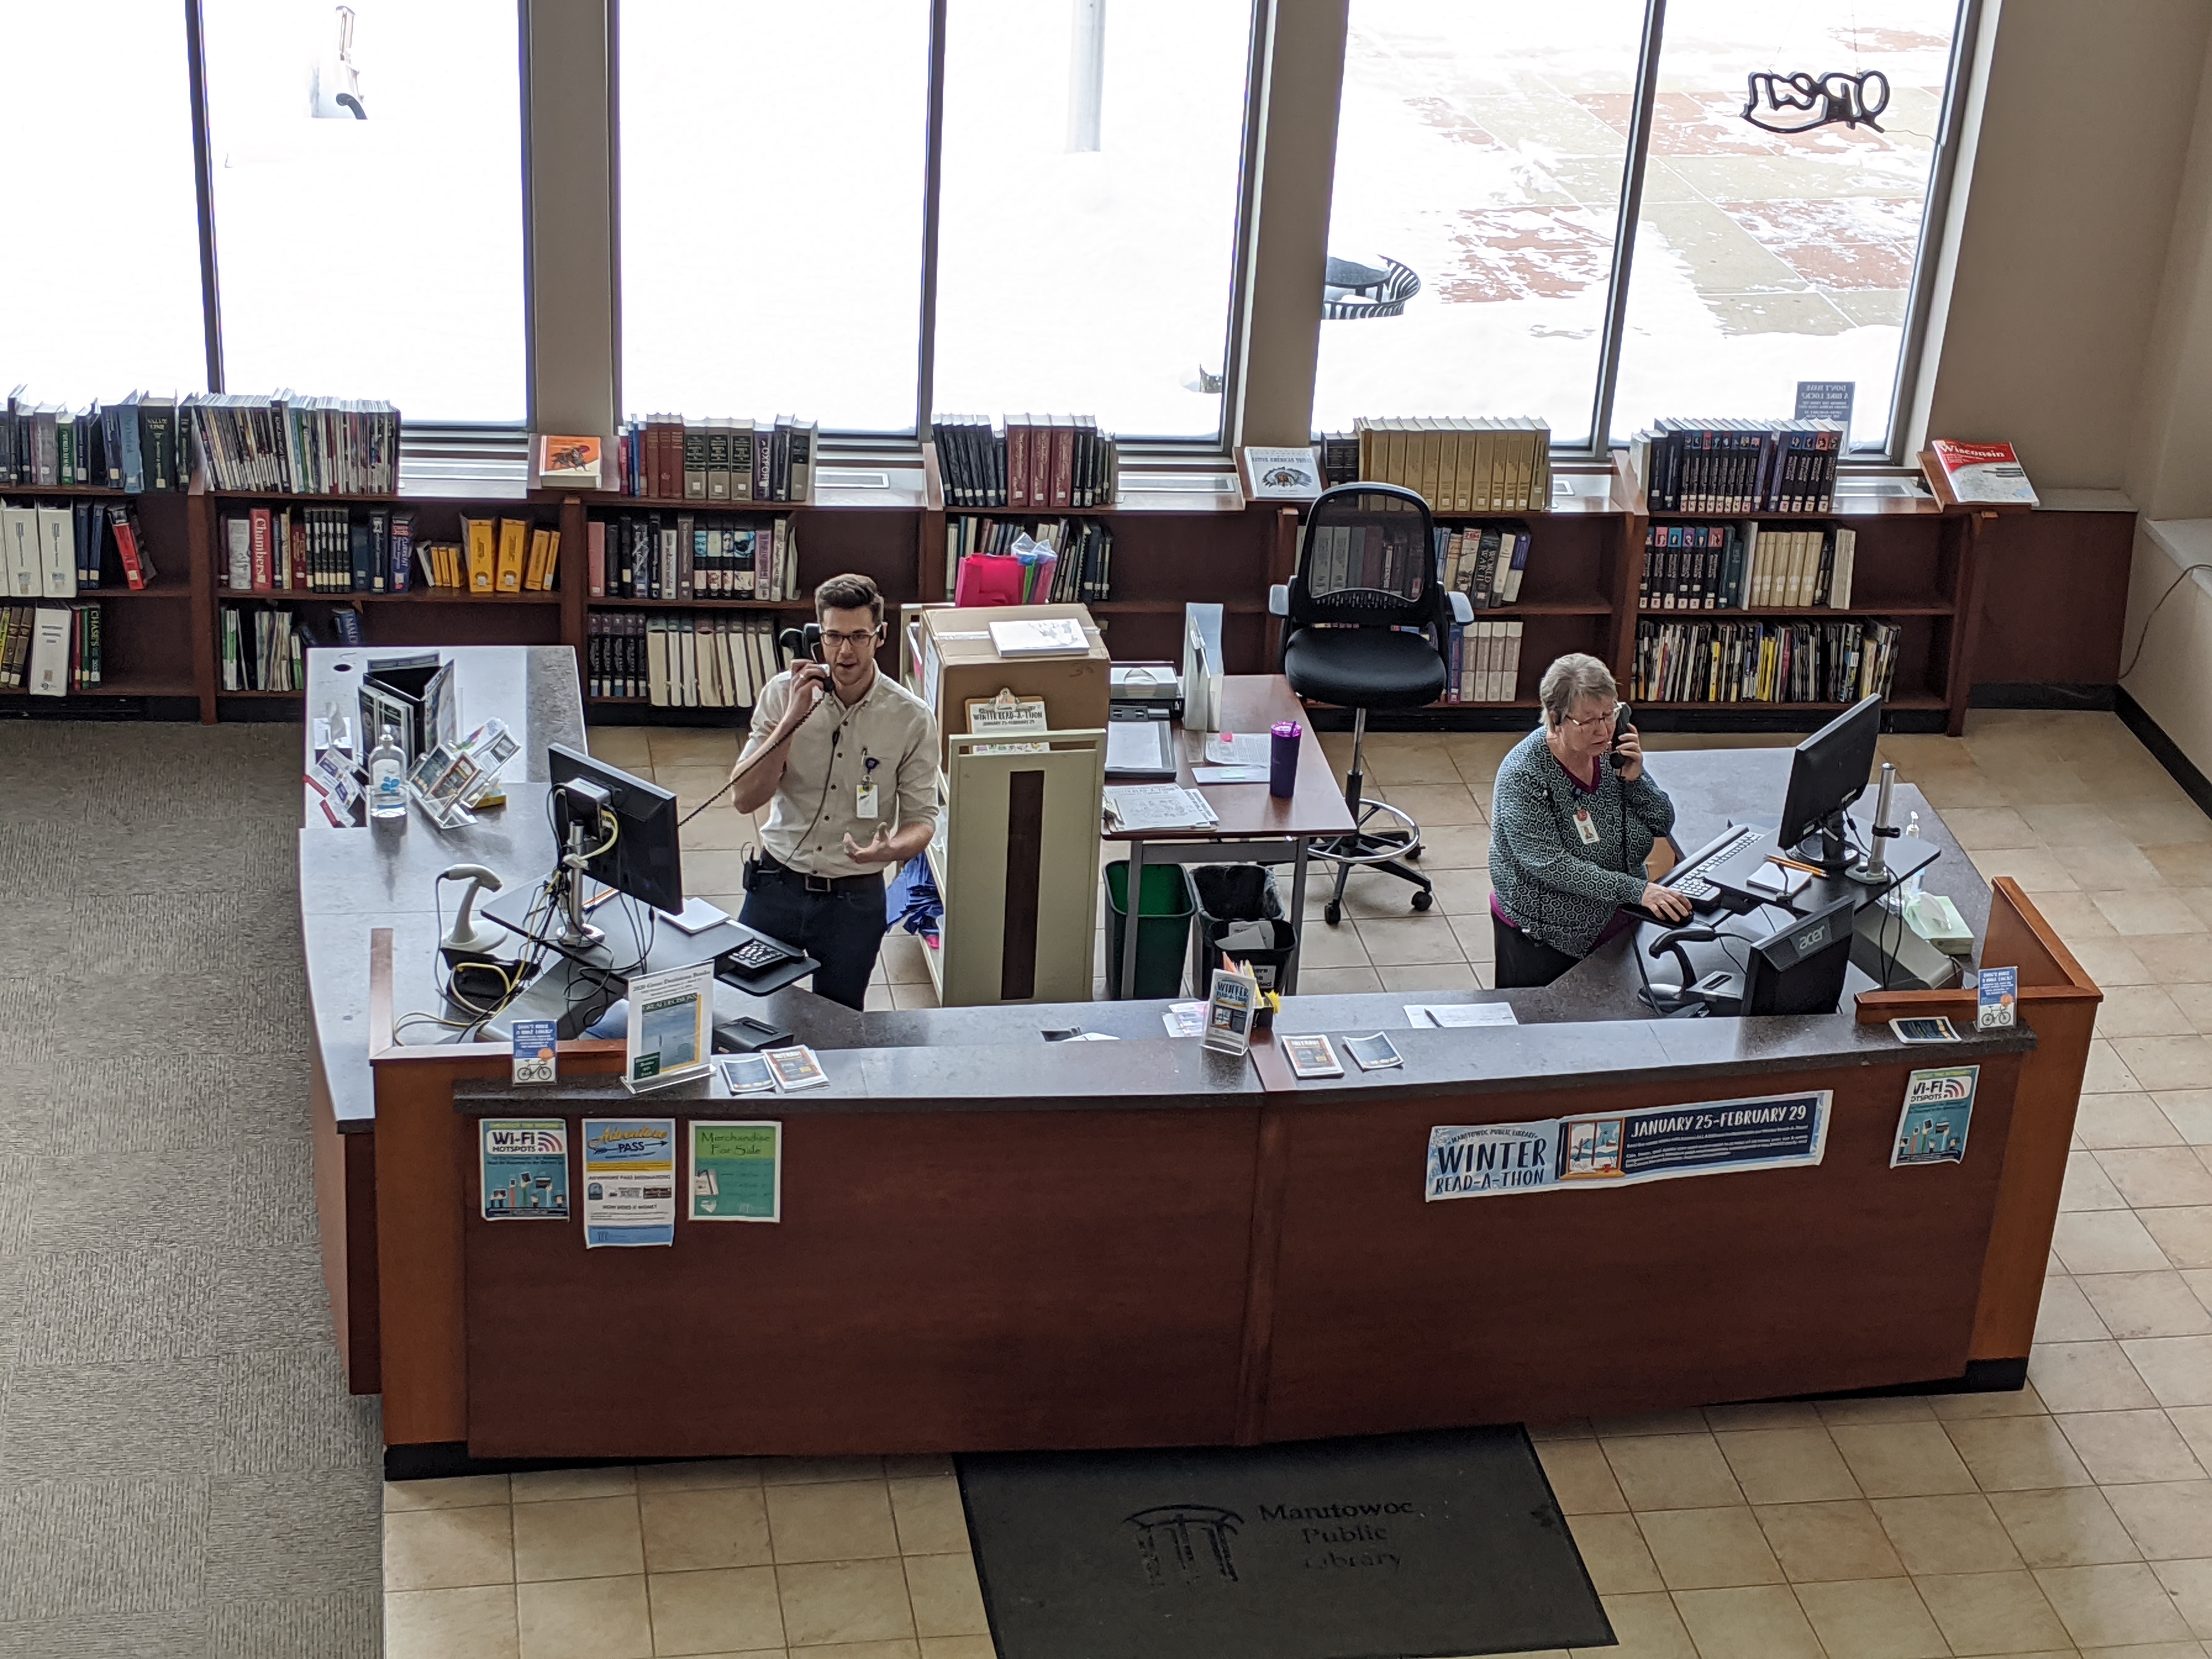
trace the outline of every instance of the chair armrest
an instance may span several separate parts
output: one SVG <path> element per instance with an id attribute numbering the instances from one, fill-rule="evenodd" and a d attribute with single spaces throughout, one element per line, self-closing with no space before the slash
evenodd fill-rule
<path id="1" fill-rule="evenodd" d="M 1270 586 L 1267 603 L 1268 615 L 1286 618 L 1290 614 L 1290 591 L 1287 584 L 1276 584 Z"/>
<path id="2" fill-rule="evenodd" d="M 1463 592 L 1455 589 L 1448 592 L 1453 621 L 1462 626 L 1470 624 L 1474 618 L 1474 611 L 1469 596 Z"/>

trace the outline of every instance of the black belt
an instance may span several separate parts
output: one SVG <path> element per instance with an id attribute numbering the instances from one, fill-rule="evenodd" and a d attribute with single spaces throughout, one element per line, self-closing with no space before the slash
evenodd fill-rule
<path id="1" fill-rule="evenodd" d="M 879 873 L 864 873 L 852 876 L 833 877 L 805 872 L 784 865 L 763 850 L 758 861 L 763 873 L 788 877 L 799 880 L 806 892 L 822 894 L 865 890 L 866 884 L 872 883 L 879 890 L 884 886 Z"/>

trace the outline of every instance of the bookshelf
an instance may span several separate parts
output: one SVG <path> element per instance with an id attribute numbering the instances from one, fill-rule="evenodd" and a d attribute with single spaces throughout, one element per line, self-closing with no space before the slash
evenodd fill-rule
<path id="1" fill-rule="evenodd" d="M 154 717 L 265 720 L 298 718 L 301 693 L 221 691 L 218 665 L 220 611 L 226 603 L 295 609 L 322 632 L 337 606 L 357 608 L 370 647 L 565 643 L 583 653 L 597 613 L 732 611 L 805 620 L 810 599 L 627 599 L 588 594 L 587 520 L 629 512 L 789 516 L 796 541 L 800 593 L 841 570 L 861 571 L 877 580 L 889 608 L 944 599 L 947 510 L 933 451 L 925 445 L 921 469 L 823 467 L 809 502 L 726 504 L 508 487 L 462 495 L 404 490 L 397 496 L 327 496 L 198 490 L 137 495 L 134 501 L 161 574 L 146 592 L 106 586 L 79 596 L 100 605 L 106 678 L 97 690 L 36 701 L 38 714 L 136 711 Z M 1376 724 L 1522 730 L 1536 708 L 1535 686 L 1545 665 L 1564 651 L 1589 651 L 1629 681 L 1639 620 L 1893 621 L 1902 629 L 1889 718 L 1893 729 L 1960 732 L 1972 683 L 1994 517 L 1918 495 L 1843 493 L 1831 514 L 1652 514 L 1625 453 L 1607 471 L 1558 476 L 1547 512 L 1436 516 L 1449 529 L 1508 522 L 1528 526 L 1532 550 L 1519 601 L 1478 614 L 1525 623 L 1518 680 L 1509 701 L 1444 704 Z M 1128 470 L 1114 504 L 1042 513 L 980 511 L 978 517 L 1105 519 L 1115 532 L 1109 597 L 1091 606 L 1118 660 L 1176 660 L 1185 603 L 1223 604 L 1229 667 L 1238 673 L 1273 670 L 1278 643 L 1264 596 L 1294 569 L 1302 513 L 1295 507 L 1247 501 L 1226 471 L 1182 477 Z M 215 582 L 225 515 L 253 506 L 396 507 L 413 514 L 416 540 L 459 540 L 461 517 L 523 518 L 562 536 L 554 591 L 490 595 L 416 587 L 403 594 L 234 593 Z M 1771 525 L 1844 523 L 1858 533 L 1850 605 L 1648 613 L 1637 604 L 1650 526 L 1750 517 Z M 1841 703 L 1639 703 L 1646 730 L 1806 730 Z M 733 710 L 665 708 L 641 698 L 590 697 L 589 706 L 618 718 L 728 725 Z M 122 498 L 122 491 L 83 487 L 7 492 L 19 499 Z M 0 710 L 27 713 L 27 693 L 0 693 Z M 1316 708 L 1316 724 L 1332 726 L 1349 715 Z M 897 672 L 890 645 L 880 665 Z"/>

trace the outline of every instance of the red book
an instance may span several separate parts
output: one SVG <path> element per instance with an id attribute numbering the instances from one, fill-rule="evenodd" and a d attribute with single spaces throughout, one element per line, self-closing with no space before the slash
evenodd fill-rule
<path id="1" fill-rule="evenodd" d="M 588 595 L 594 598 L 605 597 L 605 523 L 595 518 L 587 523 Z"/>
<path id="2" fill-rule="evenodd" d="M 1075 428 L 1073 420 L 1066 423 L 1056 423 L 1052 434 L 1051 489 L 1049 505 L 1056 510 L 1069 507 L 1073 502 L 1073 463 Z"/>
<path id="3" fill-rule="evenodd" d="M 680 500 L 684 495 L 682 475 L 682 429 L 680 422 L 664 421 L 660 425 L 659 483 L 654 494 L 662 499 Z"/>
<path id="4" fill-rule="evenodd" d="M 1010 507 L 1020 508 L 1028 506 L 1028 477 L 1029 458 L 1028 430 L 1026 425 L 1010 419 L 1006 428 L 1006 465 L 1008 483 L 1007 503 Z"/>
<path id="5" fill-rule="evenodd" d="M 1044 422 L 1032 428 L 1030 438 L 1030 463 L 1029 484 L 1030 506 L 1035 509 L 1042 509 L 1050 502 L 1051 458 L 1056 418 L 1048 415 Z"/>
<path id="6" fill-rule="evenodd" d="M 264 507 L 256 507 L 251 510 L 251 586 L 254 592 L 272 592 L 271 537 L 273 526 L 271 512 Z"/>
<path id="7" fill-rule="evenodd" d="M 118 553 L 129 589 L 143 591 L 148 584 L 137 537 L 137 527 L 126 513 L 118 511 L 111 515 Z"/>

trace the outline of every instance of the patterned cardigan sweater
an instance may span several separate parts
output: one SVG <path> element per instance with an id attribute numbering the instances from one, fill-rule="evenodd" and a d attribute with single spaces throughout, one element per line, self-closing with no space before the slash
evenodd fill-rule
<path id="1" fill-rule="evenodd" d="M 1620 905 L 1639 900 L 1647 880 L 1643 866 L 1657 837 L 1669 831 L 1675 817 L 1673 803 L 1646 771 L 1628 782 L 1601 758 L 1595 793 L 1582 792 L 1550 750 L 1541 726 L 1511 750 L 1498 769 L 1493 793 L 1489 867 L 1495 900 L 1510 922 L 1534 939 L 1578 957 L 1589 952 Z M 1577 812 L 1587 810 L 1599 837 L 1586 844 L 1577 824 Z"/>

